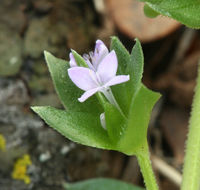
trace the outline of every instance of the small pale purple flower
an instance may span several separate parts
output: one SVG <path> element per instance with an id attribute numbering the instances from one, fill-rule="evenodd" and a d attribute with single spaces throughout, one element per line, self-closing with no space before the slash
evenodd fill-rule
<path id="1" fill-rule="evenodd" d="M 97 40 L 94 52 L 90 52 L 90 54 L 88 55 L 84 54 L 84 58 L 88 66 L 88 68 L 84 67 L 79 67 L 76 62 L 72 53 L 70 53 L 70 64 L 71 68 L 67 70 L 70 78 L 76 86 L 85 91 L 82 96 L 77 99 L 81 102 L 83 102 L 98 91 L 103 93 L 110 102 L 111 99 L 111 103 L 113 103 L 112 98 L 109 94 L 110 88 L 108 87 L 125 82 L 129 81 L 129 75 L 120 75 L 116 76 L 118 66 L 118 62 L 116 54 L 114 50 L 113 50 L 109 53 L 108 49 L 107 48 L 101 40 Z"/>

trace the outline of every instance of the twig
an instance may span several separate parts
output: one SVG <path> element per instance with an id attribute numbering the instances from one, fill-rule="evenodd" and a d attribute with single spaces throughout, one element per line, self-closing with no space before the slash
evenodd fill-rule
<path id="1" fill-rule="evenodd" d="M 181 185 L 182 177 L 180 173 L 175 169 L 164 161 L 158 157 L 154 155 L 155 156 L 151 156 L 153 164 L 154 167 L 163 175 L 173 182 L 178 186 L 180 186 Z"/>
<path id="2" fill-rule="evenodd" d="M 172 61 L 171 61 L 169 70 L 172 71 L 174 68 L 176 64 L 180 64 L 183 62 L 181 62 L 186 52 L 190 46 L 191 42 L 194 38 L 196 31 L 192 29 L 186 29 L 182 35 L 180 40 L 176 49 L 177 49 L 177 50 Z"/>

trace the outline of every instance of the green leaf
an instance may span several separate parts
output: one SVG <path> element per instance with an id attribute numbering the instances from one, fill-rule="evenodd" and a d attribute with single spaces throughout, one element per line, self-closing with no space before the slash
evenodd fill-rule
<path id="1" fill-rule="evenodd" d="M 126 74 L 126 68 L 130 59 L 130 55 L 126 48 L 123 45 L 120 40 L 116 37 L 112 37 L 111 39 L 111 43 L 110 48 L 111 50 L 115 50 L 118 60 L 118 70 L 117 74 Z"/>
<path id="2" fill-rule="evenodd" d="M 166 0 L 139 0 L 145 2 L 146 2 L 147 5 L 155 11 L 165 16 L 167 16 L 176 20 L 189 27 L 194 28 L 200 28 L 200 4 L 199 0 L 170 0 L 172 1 Z"/>
<path id="3" fill-rule="evenodd" d="M 136 39 L 136 42 L 133 48 L 131 53 L 130 60 L 127 66 L 126 73 L 128 73 L 130 76 L 130 82 L 129 80 L 126 84 L 128 91 L 128 92 L 129 98 L 128 96 L 129 102 L 131 102 L 137 92 L 140 88 L 142 84 L 141 81 L 143 74 L 144 60 L 142 48 L 140 43 L 138 39 Z"/>
<path id="4" fill-rule="evenodd" d="M 82 56 L 79 55 L 75 50 L 71 50 L 76 62 L 78 66 L 87 67 L 88 67 L 87 63 L 85 61 L 82 57 Z"/>
<path id="5" fill-rule="evenodd" d="M 146 146 L 147 136 L 147 131 L 148 125 L 150 118 L 151 112 L 154 105 L 156 103 L 160 96 L 160 94 L 152 91 L 147 88 L 143 85 L 142 85 L 135 97 L 131 103 L 129 115 L 126 128 L 124 131 L 123 135 L 119 143 L 119 150 L 124 153 L 128 155 L 131 155 L 136 154 L 141 151 L 145 144 Z"/>
<path id="6" fill-rule="evenodd" d="M 119 89 L 120 88 L 115 88 L 114 95 L 119 99 L 120 105 L 124 105 L 125 113 L 127 117 L 127 121 L 120 121 L 116 113 L 112 117 L 115 122 L 115 124 L 113 120 L 112 122 L 114 126 L 117 122 L 121 125 L 117 127 L 120 132 L 120 136 L 117 132 L 116 139 L 118 136 L 118 150 L 126 154 L 130 155 L 135 154 L 146 144 L 147 134 L 147 130 L 151 112 L 154 105 L 160 96 L 158 93 L 153 92 L 145 87 L 142 83 L 142 77 L 143 73 L 144 61 L 143 53 L 141 45 L 138 39 L 136 39 L 136 42 L 133 48 L 129 59 L 127 59 L 127 65 L 125 69 L 125 73 L 130 75 L 130 80 L 124 84 L 123 88 Z M 120 52 L 118 49 L 119 54 L 124 51 L 122 47 Z M 120 100 L 125 101 L 121 103 Z M 125 53 L 121 53 L 122 55 Z"/>
<path id="7" fill-rule="evenodd" d="M 106 128 L 108 132 L 108 134 L 113 143 L 118 143 L 119 139 L 120 139 L 122 134 L 125 127 L 126 121 L 125 119 L 118 110 L 115 106 L 109 103 L 108 103 L 104 105 L 105 113 L 106 124 Z"/>
<path id="8" fill-rule="evenodd" d="M 120 85 L 113 86 L 112 89 L 114 95 L 121 108 L 125 114 L 127 117 L 129 112 L 130 107 L 130 103 L 134 97 L 137 92 L 137 91 L 141 86 L 141 82 L 143 71 L 144 61 L 142 48 L 140 43 L 138 39 L 136 39 L 136 42 L 132 50 L 131 54 L 130 56 L 128 52 L 125 48 L 121 43 L 118 38 L 114 37 L 112 39 L 111 48 L 113 48 L 116 52 L 118 58 L 118 62 L 119 66 L 122 65 L 121 67 L 124 72 L 118 74 L 128 74 L 130 75 L 130 79 L 128 82 L 120 84 Z"/>
<path id="9" fill-rule="evenodd" d="M 81 91 L 77 86 L 75 86 L 71 80 L 68 75 L 68 68 L 70 67 L 68 62 L 64 60 L 56 58 L 51 54 L 50 53 L 45 51 L 44 53 L 47 64 L 56 89 L 58 95 L 64 107 L 71 111 L 80 111 L 89 112 L 94 114 L 98 114 L 98 115 L 103 112 L 101 107 L 95 96 L 89 98 L 86 102 L 82 103 L 79 102 L 78 99 L 83 93 L 82 89 Z"/>
<path id="10" fill-rule="evenodd" d="M 130 61 L 130 55 L 126 48 L 123 45 L 117 37 L 112 37 L 111 42 L 111 50 L 115 50 L 118 60 L 118 69 L 117 74 L 122 75 L 128 74 L 126 72 L 126 68 L 128 64 Z M 128 90 L 126 87 L 126 83 L 121 83 L 123 84 L 116 85 L 111 87 L 111 88 L 113 92 L 114 96 L 116 99 L 121 108 L 125 114 L 126 115 L 128 115 L 129 107 L 130 104 L 128 99 L 127 98 Z"/>
<path id="11" fill-rule="evenodd" d="M 101 126 L 99 116 L 95 116 L 92 114 L 80 112 L 69 112 L 51 107 L 47 106 L 43 106 L 45 107 L 32 107 L 32 110 L 35 112 L 50 126 L 69 139 L 73 141 L 84 145 L 105 149 L 112 149 L 114 148 L 111 143 L 108 137 L 106 130 L 104 130 Z"/>
<path id="12" fill-rule="evenodd" d="M 161 15 L 159 13 L 155 11 L 146 4 L 144 6 L 144 12 L 147 17 L 154 18 L 158 16 L 159 15 Z"/>
<path id="13" fill-rule="evenodd" d="M 68 190 L 144 190 L 144 189 L 131 184 L 126 183 L 118 180 L 113 179 L 101 178 L 95 178 L 97 179 L 92 179 L 79 182 L 70 184 L 68 183 L 64 185 L 65 189 Z"/>

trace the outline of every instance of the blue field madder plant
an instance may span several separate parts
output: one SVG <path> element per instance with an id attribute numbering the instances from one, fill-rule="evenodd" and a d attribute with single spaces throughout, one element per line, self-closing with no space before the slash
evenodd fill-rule
<path id="1" fill-rule="evenodd" d="M 98 148 L 118 151 L 128 155 L 134 155 L 137 157 L 144 179 L 147 190 L 156 190 L 158 189 L 150 162 L 147 140 L 147 130 L 151 112 L 154 105 L 160 97 L 159 93 L 153 92 L 144 86 L 141 81 L 143 72 L 143 65 L 144 63 L 142 49 L 140 43 L 137 39 L 130 55 L 116 36 L 111 38 L 110 52 L 101 40 L 97 40 L 94 51 L 83 55 L 83 57 L 72 49 L 69 62 L 57 58 L 45 51 L 45 57 L 57 92 L 65 110 L 60 110 L 49 106 L 39 107 L 32 107 L 32 109 L 44 119 L 46 123 L 55 129 L 63 135 L 73 141 L 81 144 Z"/>

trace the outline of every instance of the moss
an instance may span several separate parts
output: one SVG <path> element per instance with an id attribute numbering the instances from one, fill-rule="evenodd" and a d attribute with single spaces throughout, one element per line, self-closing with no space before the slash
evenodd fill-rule
<path id="1" fill-rule="evenodd" d="M 0 136 L 0 150 L 5 151 L 6 147 L 6 141 L 3 135 L 1 133 Z"/>
<path id="2" fill-rule="evenodd" d="M 27 167 L 32 164 L 30 157 L 28 154 L 24 154 L 22 158 L 20 158 L 15 162 L 14 167 L 12 174 L 12 178 L 18 180 L 23 180 L 25 184 L 30 184 L 31 181 L 29 176 L 27 174 Z"/>

